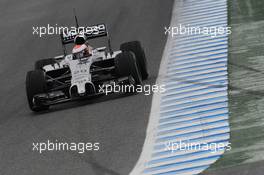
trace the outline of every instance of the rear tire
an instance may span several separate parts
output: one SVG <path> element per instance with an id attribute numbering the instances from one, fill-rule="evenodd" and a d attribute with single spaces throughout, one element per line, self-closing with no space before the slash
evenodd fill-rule
<path id="1" fill-rule="evenodd" d="M 36 112 L 45 110 L 49 109 L 49 106 L 39 105 L 34 104 L 33 101 L 33 97 L 38 94 L 43 93 L 45 93 L 47 89 L 44 72 L 40 70 L 33 70 L 35 71 L 30 71 L 27 73 L 26 80 L 26 89 L 28 101 L 29 106 L 32 111 L 36 111 Z"/>
<path id="2" fill-rule="evenodd" d="M 131 52 L 126 52 L 126 51 L 117 55 L 115 59 L 116 74 L 121 77 L 128 76 L 132 76 L 135 82 L 135 85 L 141 85 L 142 83 L 142 78 L 138 69 L 138 67 L 136 63 L 135 55 Z"/>
<path id="3" fill-rule="evenodd" d="M 130 51 L 134 53 L 135 55 L 138 66 L 143 80 L 147 79 L 148 77 L 147 62 L 146 58 L 145 53 L 139 41 L 131 41 L 133 42 L 129 42 L 121 44 L 120 49 L 120 50 L 124 52 L 125 51 Z"/>
<path id="4" fill-rule="evenodd" d="M 35 70 L 42 70 L 43 67 L 47 65 L 53 64 L 57 63 L 56 62 L 54 58 L 49 58 L 47 59 L 42 59 L 35 62 Z"/>

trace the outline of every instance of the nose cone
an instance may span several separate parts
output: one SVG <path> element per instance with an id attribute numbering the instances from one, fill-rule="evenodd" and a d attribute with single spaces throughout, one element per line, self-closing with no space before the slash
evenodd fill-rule
<path id="1" fill-rule="evenodd" d="M 94 84 L 91 82 L 81 82 L 83 83 L 78 82 L 80 83 L 75 83 L 72 87 L 71 89 L 80 96 L 82 96 L 96 93 Z"/>
<path id="2" fill-rule="evenodd" d="M 85 89 L 85 83 L 84 82 L 81 82 L 76 84 L 77 86 L 77 90 L 78 94 L 81 94 L 79 95 L 84 94 L 85 94 L 86 90 Z"/>

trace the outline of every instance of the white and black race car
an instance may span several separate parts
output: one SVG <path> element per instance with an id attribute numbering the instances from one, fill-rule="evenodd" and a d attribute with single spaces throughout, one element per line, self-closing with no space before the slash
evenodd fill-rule
<path id="1" fill-rule="evenodd" d="M 148 78 L 147 65 L 144 51 L 139 41 L 134 41 L 121 44 L 120 50 L 112 52 L 110 41 L 107 29 L 105 24 L 90 26 L 91 31 L 84 33 L 87 39 L 87 40 L 102 37 L 107 37 L 108 41 L 107 47 L 94 48 L 90 56 L 76 56 L 71 53 L 67 54 L 65 45 L 73 42 L 76 35 L 70 32 L 61 34 L 61 39 L 64 50 L 64 55 L 52 58 L 39 60 L 35 64 L 35 69 L 27 73 L 26 78 L 26 92 L 30 109 L 34 111 L 40 111 L 49 109 L 50 105 L 76 100 L 83 98 L 88 98 L 106 93 L 100 87 L 108 87 L 111 85 L 116 84 L 141 85 L 142 81 Z"/>

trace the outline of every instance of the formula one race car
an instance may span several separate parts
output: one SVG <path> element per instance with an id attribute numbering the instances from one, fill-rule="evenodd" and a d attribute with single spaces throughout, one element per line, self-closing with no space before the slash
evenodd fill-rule
<path id="1" fill-rule="evenodd" d="M 107 88 L 115 84 L 130 85 L 136 86 L 141 84 L 143 80 L 147 79 L 148 75 L 145 54 L 143 49 L 139 41 L 134 41 L 121 44 L 119 51 L 112 52 L 110 41 L 110 38 L 105 24 L 100 24 L 89 27 L 89 30 L 84 32 L 87 39 L 88 40 L 100 37 L 107 37 L 108 41 L 108 48 L 106 47 L 94 48 L 90 55 L 67 54 L 66 48 L 66 44 L 73 43 L 77 34 L 70 31 L 67 33 L 63 32 L 61 35 L 61 40 L 63 45 L 64 55 L 52 58 L 39 60 L 35 64 L 35 70 L 29 71 L 26 77 L 26 89 L 29 106 L 31 110 L 36 111 L 48 110 L 50 105 L 76 100 L 84 98 L 88 98 L 102 94 L 102 95 L 106 94 L 103 88 Z"/>

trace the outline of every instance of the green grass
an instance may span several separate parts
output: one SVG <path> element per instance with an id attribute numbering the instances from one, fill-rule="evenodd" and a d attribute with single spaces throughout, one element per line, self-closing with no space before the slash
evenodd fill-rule
<path id="1" fill-rule="evenodd" d="M 227 152 L 213 165 L 209 169 L 209 171 L 222 168 L 264 160 L 263 156 L 257 156 L 260 154 L 264 155 L 264 31 L 264 1 L 260 0 L 228 0 L 228 11 L 229 13 L 228 22 L 232 29 L 232 33 L 229 37 L 229 56 L 228 60 L 229 84 L 229 103 L 231 136 L 230 143 L 231 141 L 232 150 Z"/>

